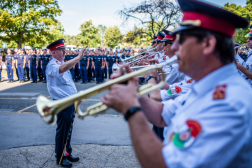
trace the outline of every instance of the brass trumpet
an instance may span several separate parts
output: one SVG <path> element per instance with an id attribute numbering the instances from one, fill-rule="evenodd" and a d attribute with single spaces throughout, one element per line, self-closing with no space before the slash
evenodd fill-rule
<path id="1" fill-rule="evenodd" d="M 143 52 L 136 55 L 129 57 L 131 58 L 127 58 L 121 61 L 124 63 L 126 63 L 138 58 L 140 55 L 151 52 L 157 48 L 154 48 L 148 51 Z"/>
<path id="2" fill-rule="evenodd" d="M 106 111 L 109 107 L 108 107 L 101 102 L 93 105 L 87 108 L 86 112 L 82 112 L 79 107 L 80 101 L 85 101 L 86 98 L 90 97 L 106 90 L 110 88 L 112 85 L 121 83 L 127 81 L 132 78 L 138 76 L 143 75 L 145 74 L 156 70 L 161 72 L 164 80 L 165 79 L 165 74 L 162 70 L 163 66 L 172 64 L 176 62 L 178 58 L 174 56 L 166 62 L 165 62 L 161 64 L 152 65 L 122 76 L 91 88 L 77 93 L 77 94 L 58 100 L 50 100 L 43 96 L 39 96 L 37 99 L 36 104 L 38 111 L 43 120 L 47 123 L 51 125 L 55 124 L 57 118 L 57 114 L 61 112 L 64 109 L 73 104 L 75 105 L 76 112 L 80 118 L 84 118 L 85 116 L 92 115 Z M 150 92 L 156 89 L 158 89 L 164 86 L 165 82 L 163 79 L 163 81 L 156 85 L 148 84 L 141 86 L 138 90 L 138 95 L 141 96 Z"/>

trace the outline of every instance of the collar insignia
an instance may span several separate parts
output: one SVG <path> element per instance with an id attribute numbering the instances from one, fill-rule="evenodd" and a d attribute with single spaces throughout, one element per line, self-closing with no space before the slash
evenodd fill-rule
<path id="1" fill-rule="evenodd" d="M 213 100 L 216 100 L 225 99 L 226 93 L 226 91 L 227 85 L 220 85 L 216 87 L 214 92 L 213 95 Z"/>
<path id="2" fill-rule="evenodd" d="M 188 83 L 192 83 L 193 79 L 191 79 L 186 82 Z"/>

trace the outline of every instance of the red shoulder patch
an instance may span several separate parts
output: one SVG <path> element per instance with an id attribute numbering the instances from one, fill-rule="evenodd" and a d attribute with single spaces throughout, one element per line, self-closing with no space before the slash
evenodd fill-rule
<path id="1" fill-rule="evenodd" d="M 186 82 L 188 83 L 192 83 L 193 79 L 191 79 Z"/>
<path id="2" fill-rule="evenodd" d="M 175 85 L 176 92 L 177 94 L 181 92 L 182 90 L 180 87 L 176 86 Z"/>
<path id="3" fill-rule="evenodd" d="M 166 56 L 163 56 L 163 60 L 166 60 Z"/>
<path id="4" fill-rule="evenodd" d="M 213 94 L 213 100 L 216 100 L 225 99 L 226 94 L 226 90 L 227 86 L 226 84 L 224 85 L 222 85 L 216 86 L 215 90 Z"/>

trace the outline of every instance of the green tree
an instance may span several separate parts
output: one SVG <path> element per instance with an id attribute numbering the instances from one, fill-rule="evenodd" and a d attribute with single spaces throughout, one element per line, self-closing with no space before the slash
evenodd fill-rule
<path id="1" fill-rule="evenodd" d="M 0 39 L 6 42 L 14 41 L 18 46 L 18 47 L 22 47 L 23 43 L 35 38 L 38 41 L 43 41 L 44 36 L 50 35 L 49 32 L 50 28 L 49 26 L 58 24 L 55 17 L 61 15 L 62 11 L 59 7 L 57 0 L 6 0 L 0 2 L 0 33 L 1 34 Z"/>
<path id="2" fill-rule="evenodd" d="M 88 21 L 87 21 L 81 25 L 80 29 L 81 31 L 81 33 L 76 36 L 77 45 L 81 46 L 85 46 L 88 45 L 90 47 L 96 47 L 101 41 L 101 37 L 99 33 L 99 29 L 92 24 L 92 20 Z"/>
<path id="3" fill-rule="evenodd" d="M 45 47 L 51 43 L 59 39 L 64 38 L 64 31 L 63 27 L 60 22 L 57 22 L 57 24 L 49 26 L 49 28 L 46 33 L 46 35 L 38 35 L 38 33 L 34 32 L 33 38 L 30 38 L 28 42 L 26 43 L 25 44 L 35 48 L 41 48 Z"/>
<path id="4" fill-rule="evenodd" d="M 142 44 L 142 43 L 146 41 L 146 40 L 147 35 L 146 34 L 147 30 L 146 29 L 134 27 L 134 30 L 133 31 L 129 31 L 126 35 L 123 41 L 127 43 L 131 43 L 136 46 L 138 46 Z"/>
<path id="5" fill-rule="evenodd" d="M 150 31 L 149 31 L 147 35 L 149 35 L 151 39 L 157 32 L 162 30 L 163 28 L 168 29 L 168 27 L 174 27 L 174 28 L 178 26 L 178 24 L 181 20 L 182 12 L 181 14 L 180 8 L 175 1 L 171 0 L 143 0 L 140 4 L 132 6 L 133 7 L 124 7 L 122 10 L 118 11 L 119 16 L 123 19 L 125 24 L 126 23 L 132 20 L 136 21 L 140 24 L 145 27 L 147 26 Z M 157 31 L 154 29 L 158 28 L 158 30 Z"/>
<path id="6" fill-rule="evenodd" d="M 103 47 L 104 45 L 104 40 L 105 32 L 107 29 L 107 27 L 102 25 L 98 25 L 99 33 L 101 36 L 101 41 Z"/>
<path id="7" fill-rule="evenodd" d="M 109 46 L 107 47 L 114 48 L 115 46 L 119 46 L 117 45 L 122 42 L 122 37 L 123 37 L 120 30 L 117 26 L 113 26 L 115 27 L 110 27 L 106 30 L 105 35 L 105 43 Z"/>
<path id="8" fill-rule="evenodd" d="M 65 42 L 66 44 L 71 45 L 77 45 L 76 36 L 66 35 L 64 36 Z"/>
<path id="9" fill-rule="evenodd" d="M 247 5 L 243 7 L 239 5 L 238 7 L 236 4 L 232 4 L 226 3 L 223 8 L 232 12 L 243 17 L 248 19 L 250 22 L 251 24 L 252 18 L 252 0 L 247 0 L 246 4 Z M 234 37 L 234 41 L 238 43 L 242 44 L 246 43 L 247 39 L 247 36 L 250 31 L 250 29 L 248 28 L 246 29 L 237 29 Z"/>

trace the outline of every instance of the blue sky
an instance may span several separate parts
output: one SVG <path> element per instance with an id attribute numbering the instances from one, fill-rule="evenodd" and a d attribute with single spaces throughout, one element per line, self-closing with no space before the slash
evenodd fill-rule
<path id="1" fill-rule="evenodd" d="M 65 30 L 65 34 L 72 35 L 76 35 L 81 32 L 79 30 L 81 24 L 88 20 L 92 20 L 94 25 L 97 26 L 100 24 L 104 25 L 108 27 L 113 26 L 118 26 L 122 32 L 124 34 L 133 28 L 135 23 L 132 22 L 122 25 L 122 21 L 116 13 L 119 10 L 123 9 L 123 6 L 130 7 L 134 5 L 138 4 L 144 0 L 124 0 L 126 1 L 118 0 L 95 0 L 97 1 L 91 0 L 58 0 L 60 6 L 63 11 L 63 15 L 56 17 L 63 25 Z M 209 0 L 207 1 L 217 5 L 222 6 L 226 3 L 234 3 L 238 5 L 245 6 L 246 4 L 246 0 Z"/>

